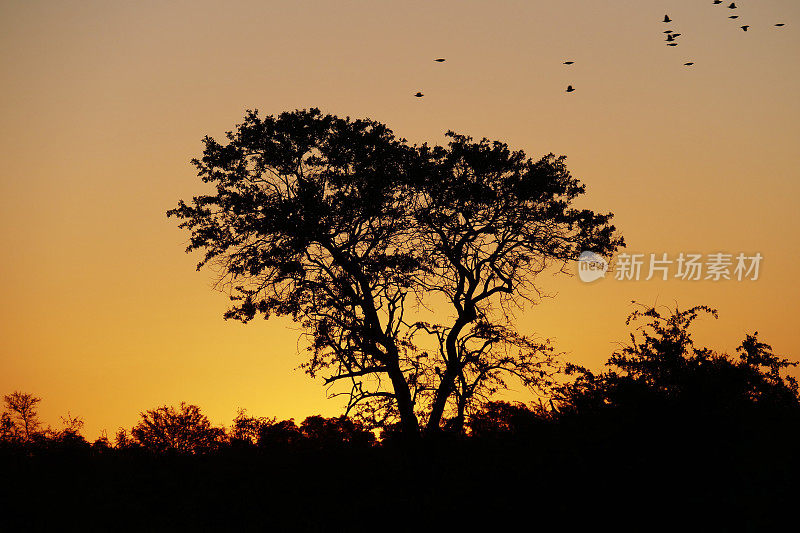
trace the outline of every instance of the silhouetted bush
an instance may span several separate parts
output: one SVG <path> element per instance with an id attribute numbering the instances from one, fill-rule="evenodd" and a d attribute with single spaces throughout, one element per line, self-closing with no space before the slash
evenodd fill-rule
<path id="1" fill-rule="evenodd" d="M 675 416 L 741 418 L 759 414 L 764 416 L 787 415 L 797 416 L 800 412 L 800 399 L 797 381 L 790 376 L 781 376 L 782 370 L 797 364 L 773 354 L 770 346 L 758 340 L 757 333 L 747 336 L 738 349 L 739 358 L 695 346 L 690 330 L 692 323 L 702 312 L 716 317 L 716 311 L 701 305 L 685 311 L 676 310 L 667 316 L 652 308 L 633 313 L 628 320 L 628 324 L 641 319 L 649 320 L 637 336 L 631 334 L 631 343 L 612 355 L 607 364 L 612 369 L 599 375 L 575 365 L 568 366 L 567 372 L 576 375 L 576 379 L 558 390 L 561 411 L 582 414 L 611 409 L 634 411 L 644 415 L 669 414 Z"/>
<path id="2" fill-rule="evenodd" d="M 470 417 L 468 424 L 469 434 L 476 438 L 526 436 L 532 433 L 549 419 L 547 412 L 536 412 L 522 403 L 511 403 L 500 401 L 486 403 L 483 409 Z"/>
<path id="3" fill-rule="evenodd" d="M 300 430 L 309 446 L 319 449 L 345 447 L 365 448 L 373 446 L 376 442 L 375 435 L 364 428 L 362 424 L 344 416 L 336 418 L 325 418 L 317 415 L 306 418 L 300 426 Z"/>
<path id="4" fill-rule="evenodd" d="M 199 454 L 197 453 L 207 453 L 216 449 L 221 445 L 225 433 L 223 429 L 213 426 L 206 416 L 202 414 L 198 406 L 181 402 L 179 408 L 164 406 L 141 413 L 141 421 L 131 429 L 130 435 L 138 445 L 152 452 L 160 453 L 167 452 Z"/>
<path id="5" fill-rule="evenodd" d="M 306 418 L 298 428 L 293 419 L 276 422 L 270 422 L 261 426 L 258 441 L 259 448 L 266 449 L 289 449 L 300 450 L 346 448 L 350 447 L 361 448 L 373 446 L 376 441 L 375 435 L 364 428 L 362 424 L 346 417 L 328 418 L 317 415 Z"/>
<path id="6" fill-rule="evenodd" d="M 292 419 L 282 421 L 269 423 L 261 427 L 259 431 L 258 442 L 259 447 L 265 449 L 276 449 L 274 448 L 286 449 L 300 444 L 303 440 L 303 434 Z"/>

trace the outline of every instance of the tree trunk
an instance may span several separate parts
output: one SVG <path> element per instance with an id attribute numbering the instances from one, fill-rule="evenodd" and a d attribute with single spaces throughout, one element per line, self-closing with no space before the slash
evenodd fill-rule
<path id="1" fill-rule="evenodd" d="M 396 400 L 401 422 L 402 433 L 405 438 L 410 441 L 418 439 L 420 435 L 419 421 L 414 411 L 414 407 L 407 381 L 398 366 L 392 365 L 388 373 L 393 385 Z"/>
<path id="2" fill-rule="evenodd" d="M 458 369 L 456 368 L 459 364 L 458 353 L 456 342 L 462 330 L 470 321 L 466 313 L 459 317 L 445 340 L 445 345 L 447 357 L 447 366 L 443 375 L 442 380 L 437 390 L 426 429 L 429 433 L 434 434 L 439 432 L 444 410 L 448 399 L 454 388 L 454 384 L 458 374 Z"/>

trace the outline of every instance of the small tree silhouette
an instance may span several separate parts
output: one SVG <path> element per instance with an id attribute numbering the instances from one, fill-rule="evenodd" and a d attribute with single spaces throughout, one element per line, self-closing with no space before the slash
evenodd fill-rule
<path id="1" fill-rule="evenodd" d="M 245 409 L 239 409 L 228 435 L 229 442 L 234 445 L 240 445 L 251 446 L 257 444 L 261 431 L 266 427 L 275 422 L 275 420 L 262 417 L 254 417 L 248 416 Z"/>
<path id="2" fill-rule="evenodd" d="M 272 422 L 262 425 L 259 430 L 258 443 L 259 447 L 267 449 L 285 449 L 301 446 L 304 438 L 302 431 L 298 428 L 293 419 L 276 422 Z"/>
<path id="3" fill-rule="evenodd" d="M 500 401 L 488 402 L 482 409 L 471 416 L 468 423 L 471 436 L 479 438 L 518 436 L 526 436 L 548 419 L 548 413 L 543 409 L 536 411 L 521 403 L 512 403 Z"/>
<path id="4" fill-rule="evenodd" d="M 367 430 L 358 422 L 343 416 L 336 418 L 326 418 L 318 415 L 308 417 L 301 423 L 300 430 L 308 443 L 315 448 L 326 448 L 349 447 L 360 448 L 369 447 L 375 444 L 375 437 L 373 433 Z"/>
<path id="5" fill-rule="evenodd" d="M 169 452 L 196 454 L 208 452 L 217 448 L 224 434 L 224 429 L 213 426 L 206 416 L 202 414 L 198 406 L 182 402 L 178 408 L 170 406 L 163 406 L 141 413 L 141 420 L 130 432 L 131 436 L 136 444 L 151 451 L 160 453 Z M 124 447 L 130 445 L 124 432 L 117 437 L 118 444 Z"/>
<path id="6" fill-rule="evenodd" d="M 4 396 L 4 401 L 9 414 L 4 413 L 3 419 L 1 423 L 3 434 L 13 435 L 16 438 L 29 442 L 39 433 L 41 425 L 38 415 L 38 410 L 37 406 L 41 399 L 31 394 L 17 391 Z"/>

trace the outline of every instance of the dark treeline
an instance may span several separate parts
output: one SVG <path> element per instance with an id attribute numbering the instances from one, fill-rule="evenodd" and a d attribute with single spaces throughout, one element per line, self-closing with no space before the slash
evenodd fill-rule
<path id="1" fill-rule="evenodd" d="M 26 530 L 75 525 L 91 530 L 243 529 L 335 531 L 497 527 L 504 529 L 520 522 L 531 527 L 574 527 L 610 522 L 648 530 L 672 527 L 763 530 L 784 523 L 798 496 L 800 409 L 797 382 L 784 371 L 795 363 L 776 355 L 756 334 L 747 335 L 735 354 L 724 354 L 694 345 L 690 330 L 693 321 L 712 309 L 700 307 L 665 314 L 648 307 L 630 317 L 639 325 L 629 344 L 612 355 L 602 374 L 569 364 L 565 369 L 570 379 L 551 388 L 549 399 L 530 404 L 489 401 L 470 414 L 461 431 L 443 431 L 409 443 L 396 425 L 370 429 L 354 419 L 311 416 L 300 422 L 258 417 L 241 410 L 228 428 L 216 427 L 196 405 L 164 406 L 143 412 L 136 426 L 89 443 L 81 435 L 82 420 L 68 415 L 61 430 L 43 429 L 37 415 L 38 398 L 21 392 L 6 395 L 0 447 L 2 525 Z"/>

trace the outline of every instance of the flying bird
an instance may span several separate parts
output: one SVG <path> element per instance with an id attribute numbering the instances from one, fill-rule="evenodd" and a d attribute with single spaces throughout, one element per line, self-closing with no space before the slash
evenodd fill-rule
<path id="1" fill-rule="evenodd" d="M 447 60 L 444 58 L 438 58 L 433 61 L 437 62 L 444 62 Z"/>
<path id="2" fill-rule="evenodd" d="M 694 62 L 688 62 L 683 65 L 685 66 L 690 66 L 694 65 Z"/>
<path id="3" fill-rule="evenodd" d="M 683 34 L 677 33 L 675 33 L 671 35 L 675 38 L 676 38 L 682 35 Z"/>
<path id="4" fill-rule="evenodd" d="M 566 90 L 566 92 L 573 92 L 574 90 L 573 86 L 571 85 L 569 85 Z"/>
<path id="5" fill-rule="evenodd" d="M 665 15 L 663 22 L 666 23 L 672 22 L 668 15 Z"/>
<path id="6" fill-rule="evenodd" d="M 420 92 L 418 92 L 414 94 L 415 97 L 420 98 L 424 96 L 424 94 Z"/>
<path id="7" fill-rule="evenodd" d="M 739 18 L 738 15 L 733 15 L 728 17 L 731 19 L 735 19 Z"/>
<path id="8" fill-rule="evenodd" d="M 778 27 L 782 27 L 786 25 L 783 23 L 776 23 L 775 26 Z"/>
<path id="9" fill-rule="evenodd" d="M 673 32 L 673 30 L 666 30 L 662 33 L 668 34 Z"/>
<path id="10" fill-rule="evenodd" d="M 679 44 L 675 42 L 671 42 L 666 45 L 668 46 L 676 46 Z"/>
<path id="11" fill-rule="evenodd" d="M 574 64 L 574 61 L 566 61 L 562 63 L 565 65 L 570 65 Z"/>
<path id="12" fill-rule="evenodd" d="M 722 0 L 714 0 L 713 4 L 718 5 L 716 4 L 721 4 L 722 2 Z"/>
<path id="13" fill-rule="evenodd" d="M 735 3 L 736 2 L 732 2 L 728 7 L 730 9 L 736 9 L 737 7 Z"/>
<path id="14" fill-rule="evenodd" d="M 748 25 L 745 25 L 741 26 L 741 29 L 746 32 L 750 26 Z"/>

